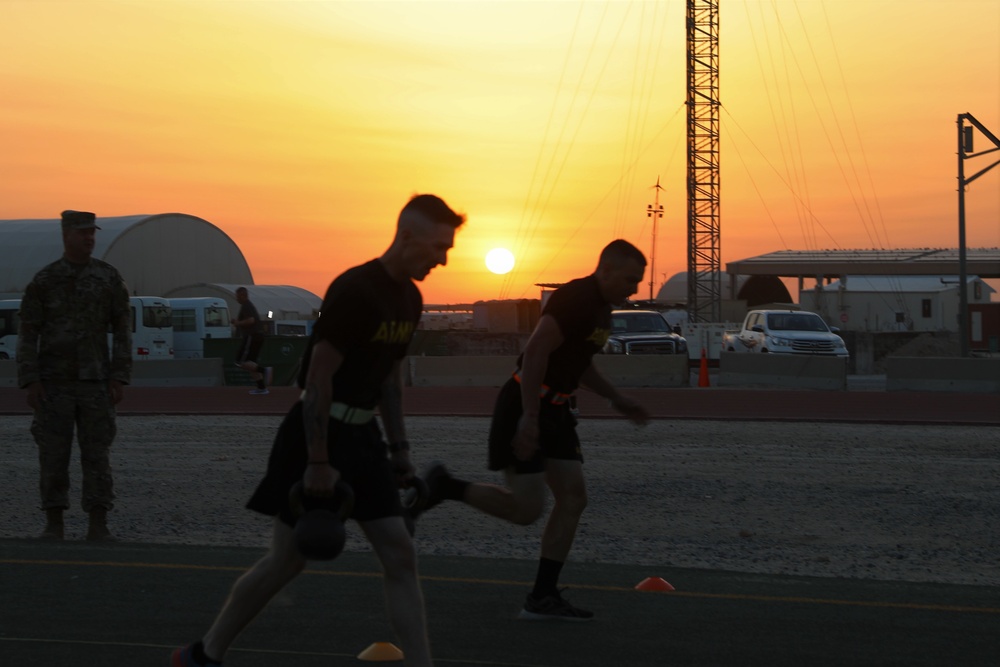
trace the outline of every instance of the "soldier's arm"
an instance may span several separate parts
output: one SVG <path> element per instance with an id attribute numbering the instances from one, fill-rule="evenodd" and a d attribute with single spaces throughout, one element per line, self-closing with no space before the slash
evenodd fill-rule
<path id="1" fill-rule="evenodd" d="M 129 297 L 127 288 L 120 276 L 118 276 L 112 295 L 111 324 L 113 337 L 110 380 L 125 384 L 129 384 L 131 376 L 132 361 L 131 350 L 132 346 Z"/>
<path id="2" fill-rule="evenodd" d="M 42 302 L 35 283 L 30 283 L 27 288 L 21 302 L 19 317 L 20 321 L 18 335 L 16 355 L 18 379 L 18 387 L 24 388 L 41 381 L 38 359 L 38 345 L 40 332 L 44 314 Z"/>

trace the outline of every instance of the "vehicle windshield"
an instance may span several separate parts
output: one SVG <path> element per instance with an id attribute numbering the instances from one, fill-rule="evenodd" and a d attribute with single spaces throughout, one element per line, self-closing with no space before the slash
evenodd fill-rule
<path id="1" fill-rule="evenodd" d="M 612 333 L 671 333 L 670 327 L 664 318 L 657 313 L 615 313 L 612 317 Z"/>
<path id="2" fill-rule="evenodd" d="M 826 324 L 818 315 L 807 313 L 772 313 L 768 315 L 768 326 L 771 331 L 795 331 L 818 332 L 828 332 L 829 330 Z"/>
<path id="3" fill-rule="evenodd" d="M 151 328 L 168 328 L 172 327 L 171 307 L 167 306 L 143 306 L 143 326 Z"/>

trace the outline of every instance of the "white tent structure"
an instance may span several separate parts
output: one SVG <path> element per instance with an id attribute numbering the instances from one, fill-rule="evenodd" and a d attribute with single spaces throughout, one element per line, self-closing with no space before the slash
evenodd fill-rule
<path id="1" fill-rule="evenodd" d="M 199 217 L 178 213 L 98 218 L 94 257 L 114 265 L 122 274 L 132 295 L 163 296 L 180 286 L 199 282 L 252 284 L 253 280 L 249 265 L 235 242 L 219 228 Z M 36 272 L 63 255 L 60 219 L 33 219 L 29 220 L 0 220 L 0 298 L 18 298 Z"/>

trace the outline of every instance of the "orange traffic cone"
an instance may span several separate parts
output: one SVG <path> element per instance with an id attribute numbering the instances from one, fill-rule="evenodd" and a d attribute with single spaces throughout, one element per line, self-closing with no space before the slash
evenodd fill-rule
<path id="1" fill-rule="evenodd" d="M 403 654 L 401 650 L 393 644 L 389 642 L 375 642 L 359 654 L 357 658 L 363 661 L 396 662 L 403 660 Z"/>
<path id="2" fill-rule="evenodd" d="M 635 586 L 635 589 L 641 591 L 656 591 L 665 592 L 674 591 L 675 589 L 670 583 L 659 577 L 648 577 Z"/>
<path id="3" fill-rule="evenodd" d="M 708 363 L 706 349 L 703 347 L 701 351 L 699 378 L 698 387 L 710 387 L 708 368 Z"/>

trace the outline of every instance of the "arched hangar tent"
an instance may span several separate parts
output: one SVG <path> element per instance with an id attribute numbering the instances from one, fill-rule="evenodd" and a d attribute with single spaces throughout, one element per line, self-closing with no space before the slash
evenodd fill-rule
<path id="1" fill-rule="evenodd" d="M 221 284 L 217 283 L 199 283 L 176 288 L 162 295 L 166 298 L 195 297 L 215 297 L 225 299 L 232 315 L 236 316 L 240 308 L 235 296 L 236 289 L 246 286 L 249 299 L 257 309 L 262 318 L 267 319 L 270 312 L 272 320 L 312 320 L 317 318 L 322 302 L 321 298 L 305 289 L 294 286 L 282 285 L 255 285 L 244 283 Z"/>
<path id="2" fill-rule="evenodd" d="M 94 256 L 113 265 L 121 272 L 132 295 L 162 296 L 179 287 L 194 282 L 252 284 L 253 280 L 249 265 L 235 242 L 218 227 L 199 217 L 178 213 L 98 218 Z M 35 219 L 31 220 L 0 220 L 0 298 L 18 298 L 36 272 L 62 255 L 61 222 L 57 219 Z"/>

